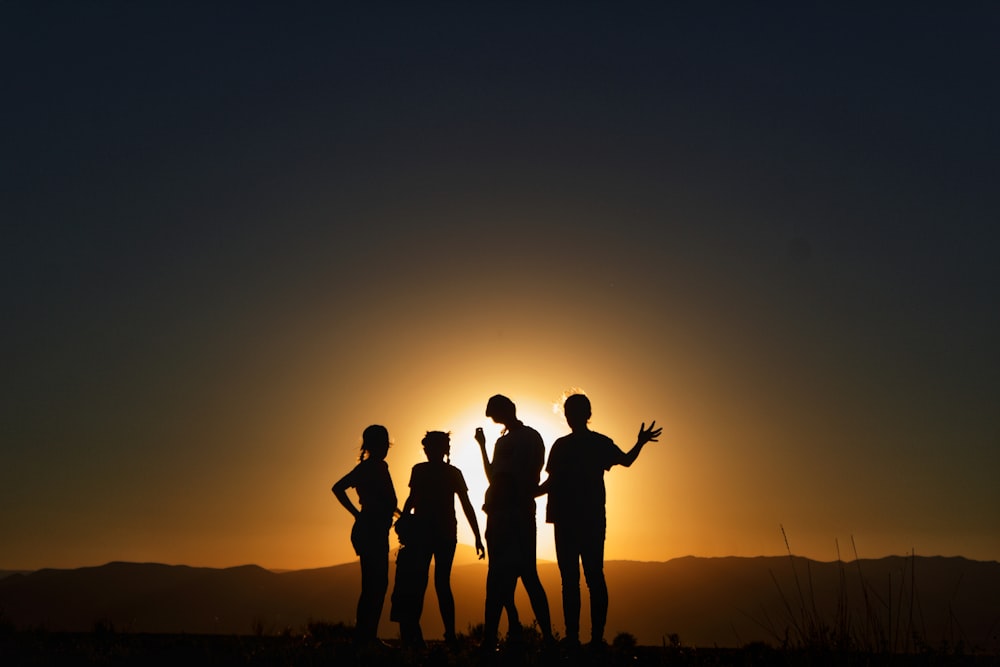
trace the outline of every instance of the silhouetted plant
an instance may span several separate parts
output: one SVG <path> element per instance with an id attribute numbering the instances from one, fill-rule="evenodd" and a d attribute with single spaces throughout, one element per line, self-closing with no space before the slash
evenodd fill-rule
<path id="1" fill-rule="evenodd" d="M 308 637 L 315 641 L 322 642 L 348 642 L 352 639 L 354 632 L 354 628 L 341 622 L 335 623 L 324 621 L 316 621 L 310 620 L 307 625 L 306 633 Z"/>
<path id="2" fill-rule="evenodd" d="M 780 664 L 785 661 L 778 660 L 777 650 L 765 642 L 759 641 L 755 641 L 745 645 L 742 650 L 744 664 L 749 665 L 767 665 Z"/>
<path id="3" fill-rule="evenodd" d="M 470 640 L 477 644 L 481 643 L 484 637 L 485 627 L 483 623 L 479 623 L 474 625 L 469 624 L 467 635 Z"/>
<path id="4" fill-rule="evenodd" d="M 677 660 L 680 656 L 682 652 L 682 643 L 679 634 L 675 633 L 671 633 L 661 636 L 661 650 L 663 657 L 672 660 Z"/>
<path id="5" fill-rule="evenodd" d="M 636 650 L 638 643 L 636 637 L 630 633 L 626 632 L 619 632 L 613 639 L 611 645 L 613 651 L 620 660 L 626 660 L 633 659 L 636 654 Z"/>
<path id="6" fill-rule="evenodd" d="M 541 644 L 542 638 L 542 634 L 535 620 L 530 625 L 524 626 L 517 630 L 508 633 L 507 637 L 509 642 L 517 642 L 526 646 L 537 646 Z"/>
<path id="7" fill-rule="evenodd" d="M 831 622 L 822 615 L 816 604 L 810 565 L 806 559 L 805 581 L 800 578 L 785 530 L 782 525 L 781 532 L 785 542 L 794 581 L 796 601 L 794 605 L 779 584 L 774 572 L 770 573 L 785 610 L 784 628 L 780 629 L 763 611 L 764 621 L 754 620 L 772 635 L 782 649 L 818 651 L 839 653 L 856 652 L 885 655 L 926 651 L 927 644 L 916 627 L 914 618 L 916 606 L 915 552 L 904 567 L 894 598 L 894 583 L 891 575 L 888 586 L 889 594 L 883 597 L 864 575 L 853 537 L 852 544 L 863 604 L 862 616 L 857 625 L 849 608 L 847 594 L 847 575 L 837 542 L 837 560 L 839 571 L 836 607 Z"/>
<path id="8" fill-rule="evenodd" d="M 107 637 L 115 635 L 115 627 L 113 622 L 107 618 L 102 618 L 97 620 L 96 620 L 93 626 L 92 631 L 95 636 L 101 638 Z"/>

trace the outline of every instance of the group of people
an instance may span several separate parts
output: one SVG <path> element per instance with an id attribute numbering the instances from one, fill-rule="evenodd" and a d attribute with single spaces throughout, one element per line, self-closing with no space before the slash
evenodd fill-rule
<path id="1" fill-rule="evenodd" d="M 371 425 L 363 431 L 360 462 L 332 487 L 337 499 L 355 518 L 350 538 L 361 563 L 361 594 L 358 602 L 355 641 L 360 644 L 378 643 L 377 631 L 388 586 L 389 533 L 394 521 L 400 544 L 389 618 L 400 624 L 400 638 L 405 645 L 418 647 L 424 644 L 419 621 L 432 557 L 435 563 L 434 581 L 447 642 L 455 642 L 455 604 L 449 581 L 457 542 L 456 495 L 475 537 L 475 547 L 480 560 L 488 554 L 483 647 L 496 646 L 500 618 L 505 610 L 512 633 L 522 627 L 513 598 L 518 578 L 523 583 L 544 641 L 554 642 L 548 600 L 537 571 L 535 497 L 548 495 L 546 521 L 553 524 L 557 560 L 561 578 L 566 641 L 578 645 L 581 604 L 579 577 L 581 561 L 591 599 L 591 643 L 603 645 L 608 605 L 608 592 L 603 570 L 606 525 L 604 472 L 616 465 L 631 466 L 647 442 L 656 441 L 663 429 L 641 424 L 635 445 L 626 453 L 608 437 L 590 430 L 591 404 L 585 394 L 573 394 L 564 401 L 564 412 L 571 433 L 554 441 L 547 463 L 541 434 L 518 419 L 514 402 L 499 393 L 488 400 L 485 415 L 504 428 L 490 459 L 481 427 L 475 433 L 488 483 L 483 508 L 486 515 L 485 547 L 462 472 L 450 464 L 450 434 L 439 431 L 428 432 L 422 442 L 428 461 L 412 467 L 408 496 L 400 510 L 386 461 L 390 438 L 385 426 Z M 355 506 L 346 490 L 354 488 L 360 507 Z M 549 477 L 542 483 L 540 479 L 543 466 Z"/>

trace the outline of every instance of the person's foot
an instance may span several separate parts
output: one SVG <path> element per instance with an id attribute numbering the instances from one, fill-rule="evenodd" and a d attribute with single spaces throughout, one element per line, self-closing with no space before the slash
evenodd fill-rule
<path id="1" fill-rule="evenodd" d="M 550 634 L 550 635 L 542 638 L 539 649 L 542 655 L 546 656 L 546 660 L 555 657 L 560 651 L 560 644 L 556 637 Z"/>
<path id="2" fill-rule="evenodd" d="M 595 652 L 602 652 L 606 650 L 608 646 L 603 637 L 594 637 L 587 645 L 588 649 Z"/>
<path id="3" fill-rule="evenodd" d="M 383 654 L 393 652 L 397 650 L 394 646 L 388 644 L 377 638 L 367 638 L 355 640 L 354 645 L 356 651 L 367 653 L 378 653 Z"/>
<path id="4" fill-rule="evenodd" d="M 406 621 L 400 623 L 400 638 L 402 648 L 413 650 L 421 650 L 426 648 L 421 627 L 418 622 Z"/>

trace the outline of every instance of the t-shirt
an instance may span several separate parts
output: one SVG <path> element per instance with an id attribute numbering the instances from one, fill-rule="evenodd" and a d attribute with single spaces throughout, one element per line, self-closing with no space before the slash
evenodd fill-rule
<path id="1" fill-rule="evenodd" d="M 586 522 L 604 520 L 605 514 L 606 492 L 604 482 L 604 472 L 620 462 L 625 453 L 607 436 L 589 430 L 569 434 L 556 440 L 552 447 L 546 467 L 549 479 L 546 519 L 549 523 L 567 521 Z"/>
<path id="2" fill-rule="evenodd" d="M 461 471 L 452 465 L 440 461 L 419 463 L 412 468 L 409 486 L 411 490 L 410 499 L 416 516 L 420 517 L 432 535 L 440 537 L 457 537 L 457 525 L 454 500 L 456 494 L 467 492 L 467 487 Z"/>
<path id="3" fill-rule="evenodd" d="M 534 499 L 545 457 L 545 447 L 540 434 L 532 428 L 519 423 L 496 441 L 491 468 L 491 485 L 487 493 L 486 512 L 507 511 L 534 514 Z"/>
<path id="4" fill-rule="evenodd" d="M 397 504 L 397 499 L 387 464 L 384 460 L 369 458 L 358 463 L 352 471 L 346 476 L 347 486 L 357 490 L 362 513 L 391 518 Z"/>

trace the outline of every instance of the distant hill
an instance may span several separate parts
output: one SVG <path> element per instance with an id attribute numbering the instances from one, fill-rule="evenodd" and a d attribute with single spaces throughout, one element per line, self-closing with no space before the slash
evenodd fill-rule
<path id="1" fill-rule="evenodd" d="M 890 637 L 911 637 L 915 632 L 935 647 L 944 640 L 1000 651 L 1000 563 L 933 557 L 897 557 L 842 563 L 824 563 L 789 557 L 733 558 L 687 558 L 661 562 L 610 561 L 605 565 L 611 599 L 607 638 L 624 631 L 635 635 L 641 644 L 658 645 L 675 633 L 684 645 L 731 647 L 759 640 L 775 644 L 805 616 L 837 626 L 838 601 L 843 600 L 846 620 L 857 634 L 872 636 L 874 622 Z M 257 629 L 272 633 L 288 628 L 300 631 L 311 620 L 353 622 L 360 577 L 358 562 L 323 568 L 276 573 L 253 565 L 223 569 L 117 562 L 98 567 L 16 573 L 0 579 L 0 612 L 19 628 L 44 628 L 54 631 L 91 631 L 99 621 L 127 632 L 248 634 Z M 486 565 L 463 550 L 452 573 L 459 631 L 482 621 Z M 555 563 L 539 562 L 539 571 L 550 600 L 557 632 L 563 630 L 559 578 Z M 443 633 L 432 584 L 425 600 L 423 624 L 426 636 L 433 638 Z M 534 617 L 520 585 L 517 602 L 525 621 Z M 388 595 L 381 636 L 396 637 L 398 626 L 388 621 Z M 588 631 L 587 594 L 584 584 L 583 630 Z"/>

